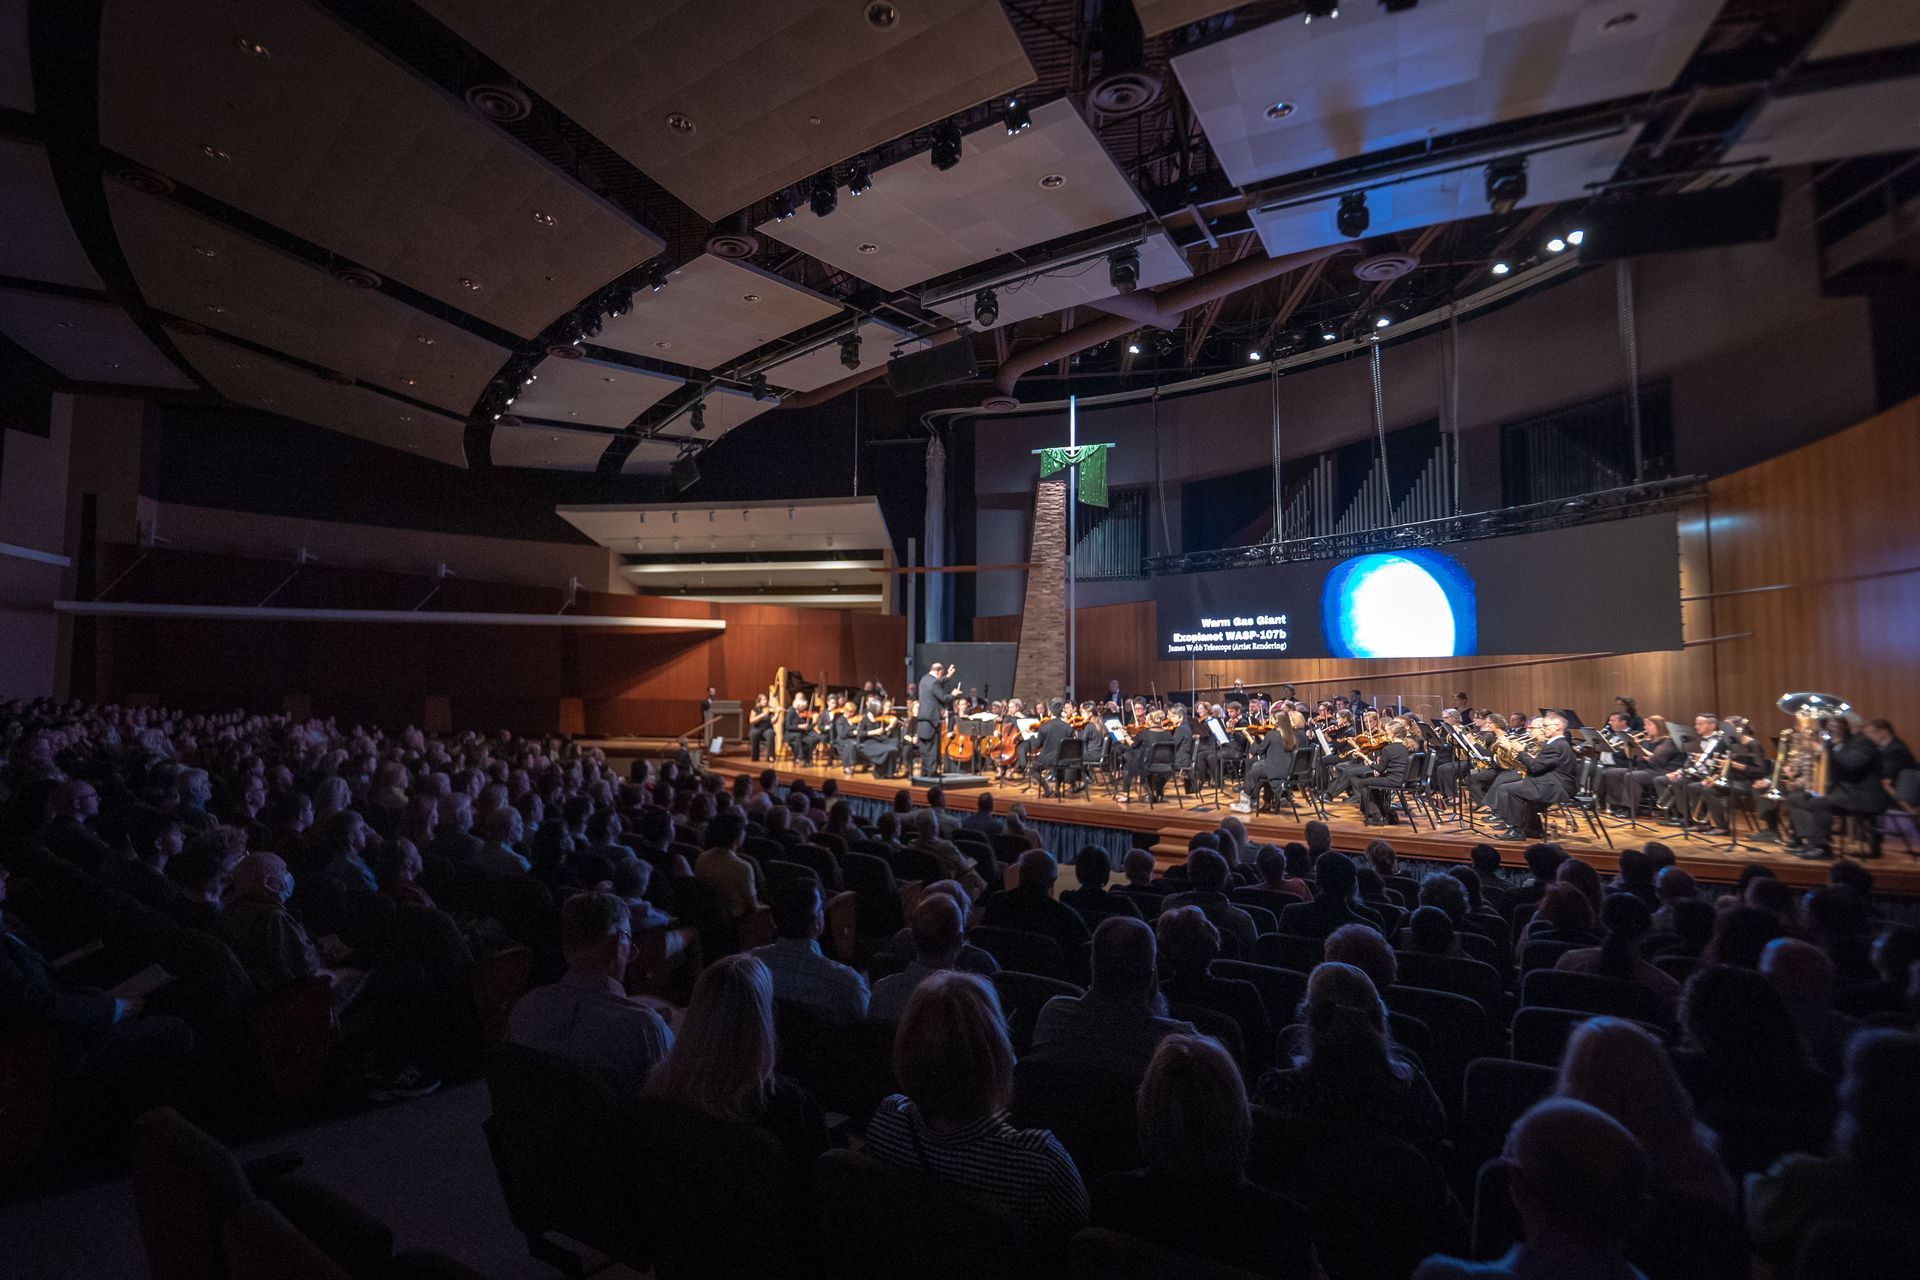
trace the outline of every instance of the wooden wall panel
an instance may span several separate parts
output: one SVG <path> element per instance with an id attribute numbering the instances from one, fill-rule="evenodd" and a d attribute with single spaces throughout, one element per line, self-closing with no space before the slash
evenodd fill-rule
<path id="1" fill-rule="evenodd" d="M 1914 400 L 1819 442 L 1710 483 L 1705 497 L 1679 513 L 1684 650 L 1611 655 L 1604 630 L 1593 635 L 1593 656 L 1528 656 L 1475 659 L 1200 661 L 1198 682 L 1294 683 L 1303 697 L 1329 696 L 1357 687 L 1381 697 L 1404 696 L 1411 706 L 1442 702 L 1464 689 L 1474 704 L 1511 710 L 1563 704 L 1590 718 L 1604 712 L 1618 693 L 1636 697 L 1642 709 L 1684 719 L 1698 712 L 1749 715 L 1763 732 L 1785 723 L 1772 704 L 1784 691 L 1809 688 L 1843 695 L 1866 716 L 1884 716 L 1920 735 L 1920 697 L 1920 500 L 1911 483 L 1920 473 L 1920 400 Z M 1117 676 L 1129 693 L 1192 687 L 1195 667 L 1157 660 L 1154 605 L 1147 602 L 1080 609 L 1076 685 L 1096 692 Z M 976 618 L 975 639 L 1017 640 L 1019 617 Z"/>

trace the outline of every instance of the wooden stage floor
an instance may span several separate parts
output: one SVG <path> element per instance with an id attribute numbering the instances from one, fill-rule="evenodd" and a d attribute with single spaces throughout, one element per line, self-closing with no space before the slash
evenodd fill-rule
<path id="1" fill-rule="evenodd" d="M 1752 844 L 1743 836 L 1737 849 L 1726 840 L 1682 835 L 1678 829 L 1642 821 L 1637 830 L 1623 820 L 1603 819 L 1614 845 L 1593 838 L 1583 824 L 1577 835 L 1566 829 L 1558 838 L 1562 846 L 1608 875 L 1617 868 L 1617 850 L 1660 840 L 1674 850 L 1678 864 L 1704 883 L 1729 883 L 1750 862 L 1765 863 L 1784 881 L 1798 885 L 1826 884 L 1829 862 L 1802 860 L 1785 855 L 1777 844 Z M 1214 806 L 1210 797 L 1188 798 L 1185 809 L 1170 801 L 1151 807 L 1142 801 L 1124 805 L 1107 797 L 1102 787 L 1087 799 L 1044 800 L 1036 792 L 1014 785 L 988 787 L 1000 812 L 1019 801 L 1033 820 L 1132 832 L 1150 837 L 1157 856 L 1165 863 L 1182 858 L 1190 835 L 1214 828 L 1228 812 L 1233 793 L 1222 791 L 1223 803 Z M 1336 848 L 1357 852 L 1372 838 L 1387 838 L 1400 856 L 1424 860 L 1465 862 L 1482 836 L 1453 821 L 1429 828 L 1423 816 L 1418 834 L 1403 825 L 1383 829 L 1364 826 L 1357 806 L 1348 800 L 1327 807 Z M 1884 842 L 1882 858 L 1865 864 L 1874 874 L 1877 892 L 1920 896 L 1920 858 L 1909 854 L 1896 836 Z M 778 768 L 781 778 L 836 779 L 842 794 L 889 801 L 901 787 L 900 780 L 875 779 L 863 772 L 847 779 L 838 768 L 801 768 L 788 763 Z M 1299 820 L 1287 814 L 1241 815 L 1254 841 L 1277 844 L 1303 839 L 1304 822 L 1316 816 L 1303 804 Z M 743 750 L 704 758 L 703 766 L 721 775 L 758 774 L 767 764 L 751 762 Z M 981 787 L 949 790 L 947 808 L 962 815 L 971 812 Z M 1500 851 L 1504 867 L 1522 868 L 1525 843 L 1490 841 Z M 925 787 L 912 787 L 916 802 L 924 801 Z M 1053 850 L 1057 856 L 1071 857 L 1072 850 Z"/>

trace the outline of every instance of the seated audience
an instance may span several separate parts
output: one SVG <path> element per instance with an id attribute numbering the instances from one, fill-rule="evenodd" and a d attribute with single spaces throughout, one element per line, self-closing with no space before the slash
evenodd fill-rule
<path id="1" fill-rule="evenodd" d="M 1231 902 L 1226 893 L 1231 875 L 1228 861 L 1220 852 L 1200 847 L 1192 851 L 1187 860 L 1189 890 L 1168 896 L 1164 901 L 1161 913 L 1183 907 L 1197 908 L 1222 935 L 1233 940 L 1233 954 L 1237 959 L 1250 960 L 1254 955 L 1258 932 L 1252 916 Z"/>
<path id="2" fill-rule="evenodd" d="M 977 897 L 986 889 L 986 882 L 976 868 L 975 860 L 961 851 L 952 841 L 941 834 L 938 815 L 932 808 L 913 811 L 907 821 L 905 846 L 930 855 L 939 863 L 944 878 L 954 879 L 966 887 L 970 894 Z"/>
<path id="3" fill-rule="evenodd" d="M 1813 1069 L 1784 1000 L 1762 974 L 1746 969 L 1716 965 L 1696 972 L 1684 986 L 1680 1006 L 1681 1045 L 1673 1054 L 1675 1068 L 1706 1122 L 1714 1125 L 1716 1112 L 1726 1110 L 1749 1115 L 1770 1110 L 1783 1115 L 1830 1111 L 1832 1084 Z"/>
<path id="4" fill-rule="evenodd" d="M 1155 878 L 1156 866 L 1153 854 L 1149 850 L 1136 848 L 1128 851 L 1122 861 L 1122 870 L 1129 889 L 1164 895 L 1174 891 L 1174 886 Z"/>
<path id="5" fill-rule="evenodd" d="M 1056 996 L 1043 1005 L 1036 1024 L 1031 1055 L 1035 1060 L 1107 1073 L 1130 1080 L 1140 1079 L 1156 1045 L 1166 1034 L 1193 1033 L 1192 1025 L 1163 1016 L 1165 1005 L 1157 986 L 1155 934 L 1144 922 L 1125 917 L 1109 917 L 1094 930 L 1091 958 L 1092 975 L 1089 989 L 1083 997 Z"/>
<path id="6" fill-rule="evenodd" d="M 502 804 L 488 813 L 482 823 L 486 836 L 484 846 L 473 856 L 470 866 L 476 871 L 498 876 L 509 876 L 529 873 L 532 863 L 519 849 L 525 834 L 524 820 L 519 811 L 510 805 Z"/>
<path id="7" fill-rule="evenodd" d="M 1618 859 L 1618 868 L 1612 891 L 1616 893 L 1626 893 L 1638 899 L 1652 911 L 1662 905 L 1655 883 L 1656 868 L 1653 859 L 1643 848 L 1627 848 L 1621 850 Z"/>
<path id="8" fill-rule="evenodd" d="M 1287 855 L 1270 844 L 1261 846 L 1255 858 L 1255 866 L 1259 878 L 1257 886 L 1269 892 L 1286 895 L 1304 902 L 1311 899 L 1312 889 L 1310 882 L 1291 873 Z M 1305 846 L 1300 846 L 1303 856 Z"/>
<path id="9" fill-rule="evenodd" d="M 672 1045 L 672 1034 L 658 1012 L 626 994 L 624 979 L 633 944 L 627 905 L 609 893 L 584 892 L 567 899 L 561 909 L 561 941 L 568 971 L 558 982 L 530 990 L 515 1003 L 509 1015 L 508 1034 L 513 1042 L 578 1061 L 602 1070 L 623 1090 L 639 1091 Z"/>
<path id="10" fill-rule="evenodd" d="M 1006 829 L 1005 822 L 994 814 L 994 799 L 991 792 L 983 790 L 977 795 L 975 812 L 960 823 L 961 829 L 977 832 L 986 836 L 990 839 L 1003 833 Z"/>
<path id="11" fill-rule="evenodd" d="M 1383 991 L 1394 985 L 1398 976 L 1398 968 L 1394 950 L 1381 933 L 1367 925 L 1355 924 L 1341 927 L 1327 938 L 1323 945 L 1323 957 L 1325 961 L 1347 964 L 1359 969 L 1371 979 L 1377 991 Z M 1283 1017 L 1291 1017 L 1295 1010 L 1279 1010 L 1274 1012 Z"/>
<path id="12" fill-rule="evenodd" d="M 1254 1097 L 1257 1104 L 1290 1114 L 1374 1128 L 1386 1134 L 1430 1149 L 1445 1135 L 1447 1121 L 1439 1100 L 1421 1070 L 1398 1048 L 1387 1031 L 1385 1010 L 1372 979 L 1353 965 L 1329 962 L 1313 969 L 1299 1016 L 1306 1029 L 1304 1055 L 1268 1071 L 1260 1080 Z"/>
<path id="13" fill-rule="evenodd" d="M 1257 986 L 1247 981 L 1216 976 L 1209 968 L 1221 952 L 1220 932 L 1196 906 L 1169 906 L 1157 917 L 1156 930 L 1162 993 L 1171 1005 L 1211 1010 L 1230 1018 L 1241 1030 L 1241 1047 L 1251 1063 L 1270 1061 L 1275 1029 Z"/>
<path id="14" fill-rule="evenodd" d="M 1479 881 L 1483 899 L 1487 907 L 1503 917 L 1507 916 L 1514 901 L 1510 890 L 1501 874 L 1500 854 L 1497 848 L 1490 844 L 1480 843 L 1473 846 L 1469 854 L 1470 864 Z"/>
<path id="15" fill-rule="evenodd" d="M 915 906 L 909 925 L 914 945 L 914 959 L 903 969 L 880 980 L 874 985 L 867 1012 L 874 1019 L 897 1024 L 903 1015 L 911 995 L 927 977 L 935 973 L 960 968 L 958 962 L 964 943 L 964 910 L 954 898 L 945 893 L 927 893 Z"/>
<path id="16" fill-rule="evenodd" d="M 1005 1117 L 1012 1095 L 1014 1056 L 997 998 L 985 979 L 949 971 L 929 976 L 913 993 L 894 1038 L 893 1066 L 901 1091 L 884 1099 L 867 1125 L 865 1150 L 884 1163 L 946 1179 L 996 1202 L 1023 1223 L 1042 1253 L 1057 1247 L 1088 1221 L 1088 1195 L 1072 1158 L 1048 1130 L 1014 1130 Z"/>
<path id="17" fill-rule="evenodd" d="M 1310 901 L 1287 906 L 1280 915 L 1280 933 L 1323 939 L 1345 924 L 1360 923 L 1384 930 L 1380 916 L 1360 903 L 1357 893 L 1357 868 L 1346 855 L 1328 851 L 1315 859 L 1315 894 Z"/>
<path id="18" fill-rule="evenodd" d="M 1563 882 L 1550 885 L 1543 891 L 1534 914 L 1516 944 L 1516 954 L 1523 952 L 1527 944 L 1533 942 L 1561 942 L 1577 947 L 1596 947 L 1602 939 L 1595 926 L 1595 915 L 1586 895 L 1575 885 Z"/>
<path id="19" fill-rule="evenodd" d="M 1710 939 L 1699 955 L 1702 969 L 1724 966 L 1750 970 L 1757 970 L 1765 945 L 1786 933 L 1777 916 L 1763 909 L 1741 905 L 1720 908 L 1716 914 Z"/>
<path id="20" fill-rule="evenodd" d="M 1211 1038 L 1175 1035 L 1160 1041 L 1138 1095 L 1138 1122 L 1145 1169 L 1104 1179 L 1094 1188 L 1092 1223 L 1260 1275 L 1306 1280 L 1317 1274 L 1307 1213 L 1295 1203 L 1248 1180 L 1246 1170 L 1252 1123 L 1245 1087 L 1230 1054 Z"/>
<path id="21" fill-rule="evenodd" d="M 1453 921 L 1443 909 L 1435 906 L 1421 906 L 1411 914 L 1404 932 L 1404 946 L 1410 952 L 1430 955 L 1459 956 L 1463 953 Z"/>
<path id="22" fill-rule="evenodd" d="M 953 967 L 958 970 L 988 976 L 999 971 L 998 963 L 990 953 L 963 941 Z M 938 880 L 926 886 L 922 897 L 943 894 L 952 899 L 959 908 L 964 923 L 976 907 L 961 884 L 952 880 Z M 917 947 L 910 924 L 899 930 L 882 951 L 903 966 L 912 963 Z"/>
<path id="23" fill-rule="evenodd" d="M 1762 954 L 1760 970 L 1781 996 L 1815 1068 L 1834 1079 L 1840 1078 L 1847 1040 L 1861 1025 L 1858 1021 L 1834 1010 L 1831 1003 L 1836 989 L 1835 966 L 1826 953 L 1809 942 L 1794 938 L 1778 938 L 1768 944 Z"/>
<path id="24" fill-rule="evenodd" d="M 736 812 L 720 813 L 708 824 L 707 839 L 708 847 L 698 857 L 693 868 L 694 877 L 718 893 L 726 908 L 736 919 L 750 914 L 759 907 L 765 889 L 759 864 L 742 856 L 739 851 L 744 842 L 746 831 L 745 819 Z"/>
<path id="25" fill-rule="evenodd" d="M 826 928 L 819 882 L 810 876 L 783 881 L 774 888 L 771 906 L 777 936 L 775 941 L 751 952 L 768 968 L 775 998 L 807 1006 L 831 1023 L 844 1025 L 866 1015 L 869 1001 L 868 983 L 860 973 L 825 956 L 817 940 Z"/>
<path id="26" fill-rule="evenodd" d="M 1139 906 L 1128 897 L 1109 891 L 1108 886 L 1112 877 L 1112 867 L 1108 854 L 1098 846 L 1088 845 L 1081 849 L 1073 864 L 1078 887 L 1061 893 L 1058 899 L 1080 913 L 1083 918 L 1113 915 L 1140 916 Z"/>
<path id="27" fill-rule="evenodd" d="M 1052 896 L 1058 869 L 1051 855 L 1041 850 L 1028 850 L 1017 860 L 1017 885 L 989 894 L 981 904 L 981 922 L 992 927 L 1016 930 L 1049 938 L 1057 945 L 1063 957 L 1071 958 L 1091 939 L 1091 932 L 1076 910 Z"/>
<path id="28" fill-rule="evenodd" d="M 1556 1097 L 1536 1104 L 1513 1125 L 1506 1147 L 1509 1192 L 1526 1237 L 1497 1261 L 1476 1263 L 1443 1256 L 1430 1257 L 1416 1271 L 1412 1280 L 1465 1280 L 1469 1277 L 1510 1277 L 1514 1280 L 1643 1280 L 1640 1271 L 1625 1259 L 1625 1246 L 1650 1209 L 1647 1158 L 1629 1131 L 1616 1120 L 1584 1102 Z"/>
<path id="29" fill-rule="evenodd" d="M 423 857 L 410 839 L 396 838 L 383 843 L 372 856 L 371 866 L 381 893 L 400 904 L 431 908 L 435 905 L 433 899 L 417 882 L 424 869 Z"/>
<path id="30" fill-rule="evenodd" d="M 1617 892 L 1607 898 L 1602 909 L 1601 920 L 1605 933 L 1600 946 L 1573 950 L 1560 956 L 1554 966 L 1557 970 L 1597 975 L 1635 983 L 1650 990 L 1670 1011 L 1677 1005 L 1680 987 L 1676 980 L 1641 957 L 1640 945 L 1652 931 L 1652 914 L 1641 898 Z"/>

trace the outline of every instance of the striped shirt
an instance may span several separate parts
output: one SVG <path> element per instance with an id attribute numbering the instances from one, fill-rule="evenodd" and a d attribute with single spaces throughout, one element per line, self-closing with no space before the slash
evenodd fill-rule
<path id="1" fill-rule="evenodd" d="M 1088 1193 L 1072 1158 L 1049 1130 L 1015 1130 L 1001 1113 L 950 1133 L 937 1133 L 924 1126 L 912 1101 L 897 1093 L 882 1101 L 865 1131 L 866 1153 L 886 1164 L 919 1170 L 967 1188 L 1008 1210 L 1037 1242 L 1059 1243 L 1088 1223 Z"/>

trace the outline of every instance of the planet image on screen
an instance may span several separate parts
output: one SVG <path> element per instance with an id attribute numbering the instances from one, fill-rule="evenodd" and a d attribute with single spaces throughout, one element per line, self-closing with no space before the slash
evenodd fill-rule
<path id="1" fill-rule="evenodd" d="M 1472 580 L 1458 562 L 1438 551 L 1420 550 L 1368 554 L 1340 563 L 1329 574 L 1322 594 L 1322 621 L 1329 651 L 1338 657 L 1416 657 L 1473 654 L 1476 625 Z"/>

